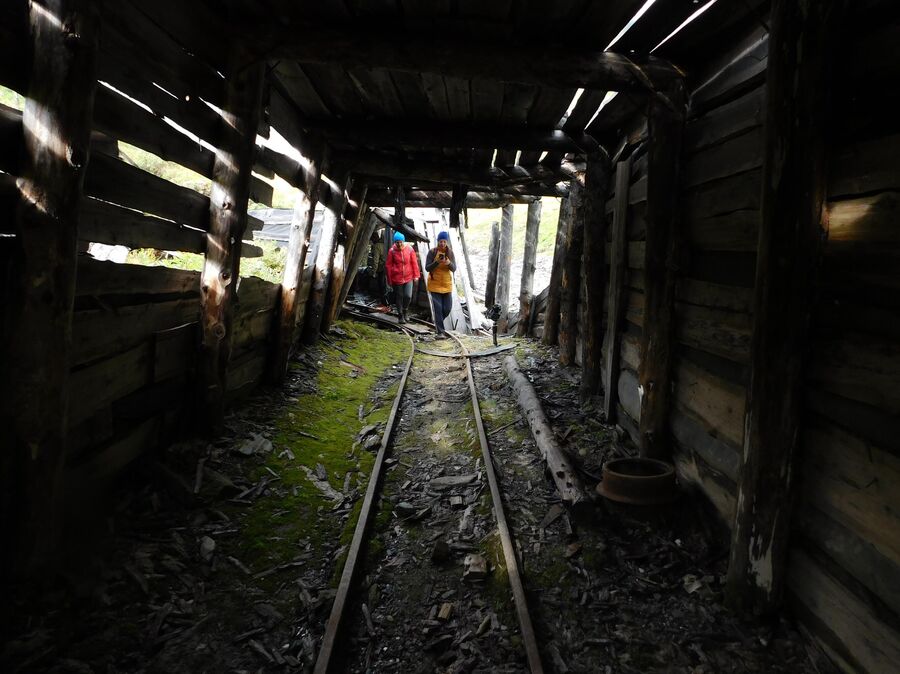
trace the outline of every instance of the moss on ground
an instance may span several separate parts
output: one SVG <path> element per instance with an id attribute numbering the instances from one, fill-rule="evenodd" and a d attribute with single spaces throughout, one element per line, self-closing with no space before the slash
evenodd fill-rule
<path id="1" fill-rule="evenodd" d="M 272 450 L 248 476 L 255 481 L 274 471 L 280 478 L 276 485 L 283 496 L 263 498 L 242 512 L 243 530 L 239 546 L 242 560 L 252 568 L 259 569 L 292 560 L 301 550 L 297 544 L 307 541 L 317 547 L 330 540 L 345 546 L 350 540 L 359 516 L 361 500 L 356 503 L 345 522 L 330 512 L 334 504 L 309 479 L 303 466 L 315 472 L 317 463 L 325 468 L 329 484 L 338 491 L 342 490 L 346 472 L 352 471 L 351 484 L 364 492 L 374 461 L 374 453 L 353 445 L 360 430 L 364 425 L 386 423 L 399 380 L 385 391 L 376 394 L 377 383 L 395 366 L 401 367 L 408 353 L 408 342 L 402 335 L 351 322 L 338 322 L 338 326 L 348 335 L 333 346 L 324 346 L 317 378 L 316 392 L 300 396 L 277 420 Z M 361 422 L 357 416 L 360 404 L 369 413 Z M 292 458 L 283 450 L 291 450 Z"/>

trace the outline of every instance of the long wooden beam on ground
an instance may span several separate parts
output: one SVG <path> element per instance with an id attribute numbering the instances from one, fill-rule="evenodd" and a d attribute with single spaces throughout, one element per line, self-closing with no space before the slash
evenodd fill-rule
<path id="1" fill-rule="evenodd" d="M 570 89 L 582 88 L 621 91 L 648 92 L 654 85 L 661 86 L 681 78 L 681 73 L 669 63 L 652 57 L 639 66 L 624 56 L 609 51 L 583 51 L 549 46 L 471 43 L 442 38 L 408 38 L 399 42 L 386 34 L 378 32 L 330 29 L 318 25 L 315 29 L 299 30 L 270 43 L 276 47 L 262 47 L 264 58 L 289 58 L 302 63 L 321 63 L 338 65 L 347 68 L 380 68 L 415 73 L 430 73 L 467 79 L 492 80 L 511 83 Z"/>
<path id="2" fill-rule="evenodd" d="M 265 67 L 260 65 L 243 70 L 228 84 L 221 122 L 232 129 L 226 137 L 232 142 L 220 144 L 213 172 L 213 183 L 209 207 L 209 225 L 204 266 L 201 276 L 201 378 L 203 410 L 208 428 L 219 429 L 223 423 L 228 364 L 230 359 L 234 306 L 240 267 L 241 243 L 246 227 L 250 181 L 256 145 L 256 132 L 261 109 Z"/>
<path id="3" fill-rule="evenodd" d="M 6 284 L 2 289 L 0 376 L 0 437 L 3 450 L 0 463 L 0 531 L 9 551 L 2 562 L 9 577 L 52 565 L 59 529 L 60 485 L 66 450 L 69 372 L 76 270 L 78 213 L 89 154 L 92 111 L 94 99 L 98 20 L 89 0 L 48 0 L 27 5 L 30 42 L 25 53 L 34 54 L 22 79 L 28 83 L 24 120 L 24 165 L 19 183 L 14 227 L 16 236 L 4 273 Z"/>
<path id="4" fill-rule="evenodd" d="M 786 563 L 791 529 L 790 508 L 795 456 L 804 401 L 804 368 L 815 285 L 826 231 L 823 220 L 827 173 L 826 141 L 828 137 L 830 96 L 840 93 L 832 86 L 831 67 L 838 55 L 832 50 L 822 50 L 819 45 L 839 42 L 842 17 L 848 3 L 844 0 L 805 3 L 777 0 L 773 3 L 766 84 L 767 104 L 759 239 L 753 307 L 754 324 L 750 360 L 750 381 L 745 410 L 745 430 L 726 591 L 730 603 L 740 611 L 752 615 L 770 614 L 779 607 L 786 584 Z"/>

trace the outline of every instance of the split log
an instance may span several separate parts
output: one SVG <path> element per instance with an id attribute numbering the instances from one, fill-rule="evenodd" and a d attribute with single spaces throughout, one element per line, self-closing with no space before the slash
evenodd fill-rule
<path id="1" fill-rule="evenodd" d="M 228 367 L 231 351 L 233 313 L 240 267 L 240 249 L 247 222 L 247 210 L 258 120 L 261 112 L 264 77 L 264 67 L 260 65 L 245 69 L 228 84 L 222 118 L 223 136 L 233 142 L 220 144 L 213 172 L 214 177 L 210 203 L 206 255 L 201 281 L 201 376 L 205 418 L 208 428 L 219 429 L 223 423 Z"/>
<path id="2" fill-rule="evenodd" d="M 520 369 L 514 356 L 507 356 L 504 360 L 504 367 L 517 396 L 518 401 L 526 416 L 536 444 L 545 462 L 562 500 L 570 508 L 584 509 L 591 504 L 591 497 L 586 491 L 576 470 L 560 447 L 544 412 L 535 389 Z"/>
<path id="3" fill-rule="evenodd" d="M 624 282 L 627 269 L 626 256 L 628 205 L 628 195 L 630 183 L 631 161 L 630 157 L 617 164 L 610 261 L 609 266 L 609 295 L 607 313 L 606 359 L 603 384 L 604 396 L 604 404 L 603 409 L 608 423 L 614 421 L 617 397 L 618 375 L 620 370 L 619 359 L 621 343 L 621 329 L 624 317 Z"/>
<path id="4" fill-rule="evenodd" d="M 526 224 L 525 243 L 520 291 L 519 316 L 516 335 L 521 338 L 527 334 L 531 325 L 531 314 L 533 310 L 533 283 L 535 267 L 537 242 L 542 208 L 542 201 L 537 201 L 528 205 Z"/>
<path id="5" fill-rule="evenodd" d="M 578 308 L 581 283 L 581 259 L 583 248 L 584 211 L 583 207 L 584 193 L 584 173 L 582 172 L 571 181 L 570 200 L 571 215 L 566 232 L 566 255 L 563 261 L 560 285 L 560 314 L 558 335 L 559 353 L 559 362 L 565 366 L 573 365 L 575 361 L 578 324 Z"/>
<path id="6" fill-rule="evenodd" d="M 496 293 L 495 302 L 500 304 L 501 310 L 499 321 L 499 328 L 500 332 L 506 332 L 508 326 L 509 312 L 509 303 L 512 249 L 513 221 L 513 205 L 503 206 L 500 229 L 500 238 L 498 248 L 497 273 Z"/>
<path id="7" fill-rule="evenodd" d="M 500 237 L 500 226 L 499 222 L 492 222 L 491 237 L 488 252 L 488 265 L 486 279 L 485 296 L 485 306 L 489 312 L 496 302 L 497 278 Z"/>
<path id="8" fill-rule="evenodd" d="M 4 266 L 5 286 L 0 290 L 2 301 L 0 368 L 0 443 L 4 447 L 0 461 L 0 531 L 8 552 L 2 561 L 5 571 L 21 574 L 52 564 L 59 531 L 61 478 L 67 447 L 68 384 L 72 341 L 71 325 L 75 292 L 78 212 L 89 154 L 90 132 L 96 82 L 97 16 L 87 0 L 50 0 L 24 8 L 30 23 L 29 63 L 24 78 L 28 85 L 24 117 L 24 163 L 13 221 L 15 237 Z"/>
<path id="9" fill-rule="evenodd" d="M 768 615 L 779 608 L 786 583 L 786 566 L 791 525 L 789 511 L 800 415 L 803 405 L 804 360 L 807 352 L 810 312 L 825 233 L 822 218 L 828 173 L 826 147 L 832 63 L 835 55 L 815 45 L 840 41 L 842 16 L 848 3 L 838 0 L 808 5 L 779 0 L 773 3 L 766 84 L 767 117 L 761 197 L 762 207 L 753 310 L 755 322 L 751 345 L 751 371 L 744 426 L 745 430 L 735 522 L 733 530 L 727 584 L 727 600 L 740 611 L 752 615 Z"/>
<path id="10" fill-rule="evenodd" d="M 648 123 L 649 135 L 646 218 L 647 224 L 645 251 L 645 299 L 639 377 L 641 396 L 641 411 L 639 431 L 639 447 L 642 455 L 665 460 L 669 456 L 667 416 L 670 408 L 672 363 L 675 338 L 675 300 L 679 207 L 679 180 L 681 161 L 681 150 L 685 120 L 685 96 L 682 82 L 668 94 L 675 107 L 675 111 L 654 101 L 650 104 Z"/>
<path id="11" fill-rule="evenodd" d="M 370 209 L 361 206 L 359 219 L 356 228 L 359 232 L 359 236 L 353 248 L 350 261 L 341 291 L 339 307 L 343 307 L 356 276 L 358 270 L 368 255 L 371 244 L 371 239 L 377 227 L 379 220 L 371 213 Z"/>
<path id="12" fill-rule="evenodd" d="M 287 255 L 281 287 L 281 299 L 272 346 L 268 378 L 273 384 L 282 382 L 287 372 L 288 362 L 295 343 L 295 332 L 299 317 L 300 299 L 299 295 L 302 283 L 302 277 L 311 235 L 321 180 L 321 172 L 326 159 L 324 146 L 317 146 L 315 150 L 315 154 L 309 157 L 309 167 L 306 175 L 307 181 L 298 195 L 294 207 L 289 238 Z"/>
<path id="13" fill-rule="evenodd" d="M 308 303 L 305 326 L 301 338 L 303 342 L 308 345 L 316 342 L 322 329 L 328 290 L 330 286 L 338 246 L 340 226 L 343 220 L 347 201 L 346 195 L 351 183 L 346 176 L 339 182 L 342 186 L 340 202 L 326 205 L 319 251 L 316 264 L 316 269 Z"/>
<path id="14" fill-rule="evenodd" d="M 571 216 L 571 204 L 570 197 L 568 196 L 561 200 L 550 280 L 543 325 L 542 342 L 547 345 L 557 345 L 559 324 L 561 295 L 561 281 L 565 258 L 567 241 L 566 234 Z"/>
<path id="15" fill-rule="evenodd" d="M 597 394 L 601 391 L 603 330 L 603 310 L 607 278 L 604 261 L 607 229 L 606 204 L 611 161 L 604 151 L 587 159 L 583 207 L 584 239 L 582 262 L 583 299 L 582 306 L 582 380 L 580 393 L 583 400 Z"/>
<path id="16" fill-rule="evenodd" d="M 112 245 L 122 245 L 132 248 L 150 248 L 169 251 L 182 251 L 203 254 L 206 246 L 206 237 L 205 232 L 183 226 L 178 223 L 147 215 L 131 209 L 123 208 L 94 198 L 84 198 L 81 203 L 80 219 L 78 236 L 80 241 L 102 243 Z"/>

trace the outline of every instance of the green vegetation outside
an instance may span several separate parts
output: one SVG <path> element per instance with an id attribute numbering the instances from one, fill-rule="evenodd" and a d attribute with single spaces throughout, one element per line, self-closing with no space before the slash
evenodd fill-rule
<path id="1" fill-rule="evenodd" d="M 468 227 L 465 231 L 466 241 L 471 250 L 482 250 L 486 252 L 489 246 L 491 233 L 491 223 L 501 221 L 501 209 L 468 209 Z M 553 255 L 561 199 L 553 197 L 543 197 L 542 202 L 542 210 L 538 236 L 537 256 Z M 527 213 L 527 204 L 515 204 L 513 211 L 513 258 L 521 258 L 524 250 L 525 228 Z"/>

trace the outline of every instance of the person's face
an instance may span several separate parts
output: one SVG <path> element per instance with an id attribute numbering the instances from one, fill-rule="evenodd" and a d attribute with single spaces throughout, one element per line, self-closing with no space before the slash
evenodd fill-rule
<path id="1" fill-rule="evenodd" d="M 401 240 L 397 240 L 396 242 L 395 240 L 395 246 L 397 249 L 401 249 L 403 247 L 403 243 Z"/>
<path id="2" fill-rule="evenodd" d="M 440 239 L 438 242 L 438 247 L 442 252 L 446 250 L 447 246 L 447 242 L 446 239 Z"/>

